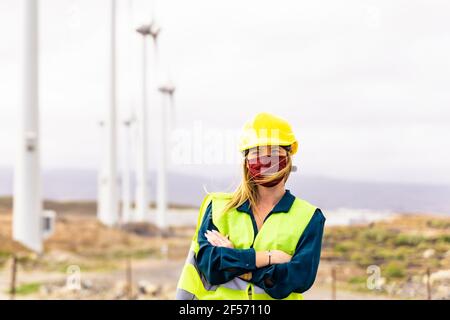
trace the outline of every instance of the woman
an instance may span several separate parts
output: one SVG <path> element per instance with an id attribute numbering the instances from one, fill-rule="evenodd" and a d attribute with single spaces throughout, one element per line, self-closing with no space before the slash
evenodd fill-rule
<path id="1" fill-rule="evenodd" d="M 288 122 L 282 118 L 266 113 L 260 113 L 245 125 L 241 140 L 240 149 L 244 157 L 242 182 L 234 193 L 211 193 L 206 196 L 201 206 L 196 232 L 193 238 L 189 255 L 177 286 L 177 299 L 283 299 L 303 300 L 302 293 L 311 287 L 315 279 L 320 258 L 321 244 L 325 219 L 320 209 L 293 195 L 284 187 L 292 168 L 292 156 L 297 152 L 298 143 Z"/>

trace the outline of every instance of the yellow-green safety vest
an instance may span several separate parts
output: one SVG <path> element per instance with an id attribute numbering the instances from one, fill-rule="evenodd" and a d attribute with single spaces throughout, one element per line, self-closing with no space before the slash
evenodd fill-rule
<path id="1" fill-rule="evenodd" d="M 211 285 L 199 269 L 196 260 L 199 247 L 197 237 L 207 206 L 212 201 L 212 216 L 213 222 L 221 234 L 227 234 L 235 249 L 247 249 L 253 247 L 256 251 L 281 250 L 293 256 L 299 240 L 315 211 L 316 207 L 306 201 L 296 197 L 288 213 L 271 214 L 266 220 L 254 239 L 254 231 L 251 217 L 245 212 L 240 212 L 234 208 L 226 212 L 222 213 L 227 203 L 231 200 L 232 194 L 228 193 L 217 192 L 208 194 L 201 203 L 196 230 L 192 239 L 190 250 L 177 285 L 176 299 L 183 300 L 247 300 L 251 299 L 262 300 L 275 300 L 261 288 L 249 282 L 237 277 L 230 281 L 219 285 Z M 285 300 L 302 300 L 303 296 L 299 293 L 292 292 Z"/>

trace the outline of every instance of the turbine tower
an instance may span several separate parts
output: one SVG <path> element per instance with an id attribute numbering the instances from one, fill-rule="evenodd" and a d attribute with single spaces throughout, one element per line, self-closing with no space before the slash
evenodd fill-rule
<path id="1" fill-rule="evenodd" d="M 99 182 L 99 191 L 98 218 L 103 224 L 111 226 L 116 225 L 119 221 L 119 212 L 117 170 L 117 146 L 116 91 L 116 0 L 111 0 L 110 25 L 111 29 L 109 43 L 109 55 L 110 73 L 108 83 L 108 105 L 109 109 L 105 124 L 106 135 L 107 137 L 105 154 L 105 160 L 102 165 Z"/>
<path id="2" fill-rule="evenodd" d="M 132 136 L 131 131 L 135 121 L 134 117 L 130 116 L 129 118 L 123 121 L 124 131 L 124 157 L 123 161 L 122 184 L 122 208 L 121 223 L 130 223 L 133 219 L 133 215 L 131 203 L 131 177 L 130 160 L 132 152 L 131 148 L 132 142 Z"/>
<path id="3" fill-rule="evenodd" d="M 160 132 L 157 167 L 156 210 L 156 224 L 163 232 L 166 227 L 166 216 L 168 207 L 167 204 L 167 170 L 166 166 L 167 158 L 166 152 L 167 130 L 167 118 L 164 104 L 161 111 Z M 160 74 L 159 69 L 159 54 L 158 41 L 161 31 L 161 29 L 153 17 L 149 30 L 151 38 L 152 36 L 154 47 L 154 67 L 156 87 L 159 91 L 160 87 L 159 78 Z"/>
<path id="4" fill-rule="evenodd" d="M 138 136 L 136 180 L 136 197 L 135 220 L 141 222 L 148 221 L 148 183 L 147 179 L 148 173 L 148 117 L 147 113 L 148 109 L 148 74 L 148 60 L 147 37 L 151 35 L 151 25 L 143 25 L 136 30 L 142 37 L 142 103 L 137 118 L 137 132 Z"/>
<path id="5" fill-rule="evenodd" d="M 168 186 L 167 185 L 167 147 L 169 139 L 168 138 L 169 133 L 167 129 L 168 121 L 168 108 L 173 109 L 173 97 L 175 90 L 175 86 L 171 83 L 167 83 L 167 84 L 159 87 L 159 91 L 162 95 L 161 99 L 162 103 L 161 116 L 161 129 L 159 142 L 160 144 L 158 162 L 158 170 L 157 175 L 158 179 L 157 198 L 157 226 L 163 231 L 166 227 L 166 216 L 168 208 L 167 197 Z"/>
<path id="6" fill-rule="evenodd" d="M 42 238 L 42 228 L 43 224 L 40 169 L 39 112 L 39 85 L 38 81 L 39 73 L 38 15 L 38 0 L 23 0 L 24 19 L 23 44 L 21 63 L 23 69 L 22 76 L 20 111 L 19 135 L 17 159 L 15 167 L 14 186 L 13 221 L 13 239 L 19 242 L 28 248 L 36 252 L 41 253 L 43 249 Z"/>
<path id="7" fill-rule="evenodd" d="M 128 104 L 127 102 L 128 112 L 128 117 L 123 121 L 124 129 L 124 139 L 122 185 L 122 212 L 121 219 L 122 223 L 129 223 L 135 220 L 133 207 L 132 190 L 132 179 L 135 167 L 130 164 L 134 162 L 135 143 L 135 139 L 134 135 L 136 119 L 136 108 L 134 86 L 133 81 L 136 69 L 135 60 L 133 56 L 135 48 L 133 39 L 130 34 L 127 33 L 127 46 L 126 50 L 127 58 L 127 75 L 128 79 L 127 88 Z M 133 31 L 133 37 L 134 35 L 134 0 L 128 0 L 127 31 Z"/>

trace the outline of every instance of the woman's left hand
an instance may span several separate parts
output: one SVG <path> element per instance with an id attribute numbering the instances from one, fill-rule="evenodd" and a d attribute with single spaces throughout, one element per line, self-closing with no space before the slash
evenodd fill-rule
<path id="1" fill-rule="evenodd" d="M 234 246 L 230 240 L 226 237 L 219 233 L 218 231 L 214 230 L 212 231 L 208 230 L 205 234 L 206 237 L 210 244 L 214 246 L 221 247 L 234 248 Z"/>

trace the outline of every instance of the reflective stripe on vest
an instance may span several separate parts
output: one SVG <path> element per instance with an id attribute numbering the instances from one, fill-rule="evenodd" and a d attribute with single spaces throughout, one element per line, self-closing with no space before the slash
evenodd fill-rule
<path id="1" fill-rule="evenodd" d="M 244 300 L 248 299 L 248 292 L 250 288 L 250 284 L 247 282 L 237 277 L 219 286 L 210 284 L 203 274 L 199 271 L 195 256 L 195 252 L 190 249 L 178 286 L 176 296 L 176 300 L 184 300 L 205 299 L 209 296 L 209 299 L 231 299 Z M 257 288 L 254 293 L 264 294 L 264 289 L 254 286 Z"/>
<path id="2" fill-rule="evenodd" d="M 298 242 L 304 230 L 315 212 L 316 207 L 299 198 L 295 199 L 289 212 L 283 212 L 271 214 L 264 223 L 255 238 L 252 221 L 249 214 L 232 209 L 224 213 L 223 209 L 231 198 L 232 194 L 226 193 L 211 193 L 206 196 L 201 205 L 196 229 L 188 256 L 178 283 L 176 299 L 184 300 L 191 299 L 240 300 L 245 299 L 270 300 L 274 299 L 261 288 L 237 277 L 226 283 L 212 286 L 198 269 L 196 257 L 199 248 L 197 236 L 207 206 L 212 199 L 212 212 L 213 222 L 221 234 L 228 235 L 230 240 L 236 249 L 247 249 L 253 246 L 256 251 L 274 250 L 278 249 L 292 255 L 295 251 Z M 285 300 L 300 300 L 304 298 L 298 293 L 291 293 Z"/>

